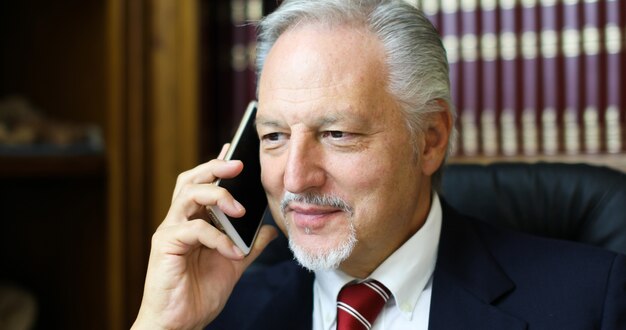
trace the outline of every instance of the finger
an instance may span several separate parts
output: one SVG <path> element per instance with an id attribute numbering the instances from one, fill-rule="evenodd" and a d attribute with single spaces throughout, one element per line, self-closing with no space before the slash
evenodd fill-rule
<path id="1" fill-rule="evenodd" d="M 185 185 L 199 183 L 211 183 L 215 181 L 219 178 L 231 178 L 237 176 L 243 168 L 242 162 L 237 160 L 227 161 L 216 159 L 211 160 L 211 161 L 201 164 L 190 170 L 183 172 L 178 176 L 172 198 L 173 200 L 178 195 Z"/>
<path id="2" fill-rule="evenodd" d="M 166 227 L 158 231 L 153 240 L 153 244 L 165 254 L 170 254 L 183 255 L 200 245 L 217 251 L 223 256 L 230 259 L 237 260 L 243 259 L 244 255 L 240 249 L 223 233 L 202 219 L 196 219 L 174 226 Z"/>
<path id="3" fill-rule="evenodd" d="M 187 221 L 191 217 L 197 215 L 199 211 L 203 211 L 208 206 L 216 205 L 221 211 L 230 216 L 235 217 L 242 217 L 245 213 L 245 209 L 225 188 L 210 184 L 189 184 L 184 187 L 179 194 L 173 201 L 167 216 L 164 222 L 172 224 Z"/>
<path id="4" fill-rule="evenodd" d="M 230 147 L 230 143 L 227 143 L 223 145 L 221 150 L 217 158 L 218 159 L 223 160 L 225 157 Z"/>

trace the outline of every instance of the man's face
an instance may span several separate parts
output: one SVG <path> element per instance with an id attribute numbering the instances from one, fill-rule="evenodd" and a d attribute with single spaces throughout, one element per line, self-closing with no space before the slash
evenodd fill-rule
<path id="1" fill-rule="evenodd" d="M 281 229 L 287 233 L 294 246 L 311 255 L 323 255 L 347 244 L 352 234 L 357 241 L 348 258 L 341 264 L 340 269 L 354 276 L 366 276 L 421 226 L 430 206 L 430 180 L 422 174 L 420 162 L 414 151 L 410 133 L 398 105 L 387 91 L 387 70 L 383 61 L 385 56 L 381 43 L 370 33 L 362 29 L 346 27 L 330 29 L 304 25 L 284 33 L 269 52 L 260 81 L 259 108 L 257 116 L 257 129 L 262 140 L 260 154 L 263 182 L 273 216 Z M 329 197 L 333 203 L 323 199 L 322 205 L 301 200 L 285 203 L 281 211 L 281 199 L 290 194 Z"/>

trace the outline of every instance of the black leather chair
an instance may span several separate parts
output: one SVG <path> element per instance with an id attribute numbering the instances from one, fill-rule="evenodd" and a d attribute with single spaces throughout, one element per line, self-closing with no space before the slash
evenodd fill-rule
<path id="1" fill-rule="evenodd" d="M 492 223 L 497 226 L 501 226 L 536 235 L 581 242 L 601 247 L 626 254 L 626 173 L 604 167 L 581 164 L 543 163 L 497 163 L 488 165 L 458 164 L 447 165 L 444 172 L 442 186 L 442 197 L 460 212 Z M 259 258 L 257 264 L 269 264 L 292 257 L 285 237 L 281 234 Z M 273 219 L 268 215 L 265 222 L 273 223 Z"/>
<path id="2" fill-rule="evenodd" d="M 605 167 L 582 164 L 542 163 L 531 164 L 523 163 L 497 163 L 489 165 L 470 165 L 464 164 L 448 165 L 445 170 L 442 186 L 444 198 L 460 212 L 502 226 L 536 235 L 580 242 L 590 244 L 626 254 L 626 173 Z"/>

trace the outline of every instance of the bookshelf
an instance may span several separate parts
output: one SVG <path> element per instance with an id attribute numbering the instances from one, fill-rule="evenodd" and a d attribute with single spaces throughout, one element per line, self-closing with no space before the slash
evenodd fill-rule
<path id="1" fill-rule="evenodd" d="M 39 302 L 35 329 L 128 329 L 132 323 L 140 304 L 151 235 L 166 213 L 177 174 L 196 165 L 199 160 L 199 78 L 198 41 L 199 1 L 148 0 L 144 1 L 102 0 L 87 1 L 73 0 L 47 1 L 41 0 L 2 2 L 0 8 L 0 99 L 14 95 L 22 96 L 47 115 L 60 121 L 94 125 L 102 131 L 103 149 L 95 151 L 82 152 L 35 148 L 27 148 L 0 154 L 1 256 L 6 264 L 0 268 L 0 282 L 13 283 L 31 292 Z"/>
<path id="2" fill-rule="evenodd" d="M 0 275 L 0 280 L 21 287 L 34 295 L 38 305 L 35 329 L 56 328 L 76 329 L 83 328 L 102 329 L 107 325 L 106 285 L 106 264 L 101 261 L 107 260 L 106 175 L 106 156 L 103 150 L 68 154 L 49 148 L 45 150 L 22 147 L 14 152 L 0 154 L 0 201 L 2 229 L 0 233 L 1 249 L 0 255 L 4 263 Z M 102 1 L 59 1 L 55 2 L 28 0 L 0 4 L 0 43 L 2 50 L 0 57 L 0 98 L 5 98 L 17 95 L 27 100 L 48 116 L 62 121 L 106 127 L 106 36 L 105 23 L 106 3 Z"/>
<path id="3" fill-rule="evenodd" d="M 414 0 L 409 2 L 422 8 L 440 31 L 449 55 L 453 101 L 459 114 L 456 159 L 486 160 L 492 157 L 497 160 L 508 157 L 531 160 L 543 158 L 556 161 L 576 158 L 582 161 L 611 160 L 626 155 L 626 99 L 621 90 L 624 83 L 626 64 L 625 34 L 623 29 L 626 10 L 625 2 L 616 0 L 503 0 L 485 1 L 463 0 Z"/>
<path id="4" fill-rule="evenodd" d="M 588 155 L 584 154 L 582 155 L 549 155 L 529 156 L 525 155 L 513 156 L 453 156 L 449 158 L 448 163 L 455 164 L 483 164 L 498 163 L 515 162 L 534 163 L 541 162 L 564 163 L 584 163 L 599 166 L 604 166 L 626 172 L 626 156 L 619 154 L 604 154 Z"/>

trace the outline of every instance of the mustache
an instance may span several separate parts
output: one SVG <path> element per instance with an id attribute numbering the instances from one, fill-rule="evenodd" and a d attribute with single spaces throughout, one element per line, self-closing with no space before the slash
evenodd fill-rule
<path id="1" fill-rule="evenodd" d="M 321 194 L 311 193 L 301 194 L 297 194 L 289 192 L 286 192 L 282 198 L 280 206 L 280 210 L 284 218 L 286 215 L 286 210 L 291 202 L 297 202 L 314 205 L 321 206 L 326 206 L 339 209 L 347 213 L 351 216 L 353 215 L 353 209 L 348 203 L 338 196 Z"/>

